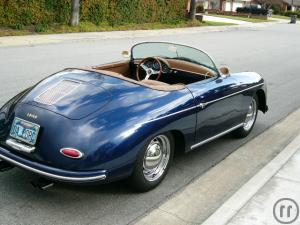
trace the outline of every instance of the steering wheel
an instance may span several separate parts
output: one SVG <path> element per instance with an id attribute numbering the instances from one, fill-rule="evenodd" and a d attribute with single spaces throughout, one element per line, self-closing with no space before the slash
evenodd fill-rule
<path id="1" fill-rule="evenodd" d="M 140 77 L 140 69 L 142 68 L 146 73 L 146 78 L 145 76 L 144 80 L 148 80 L 151 76 L 156 74 L 158 75 L 156 79 L 157 80 L 159 80 L 162 74 L 162 66 L 160 60 L 154 57 L 149 57 L 144 59 L 138 64 L 137 68 L 136 73 L 137 80 L 139 81 L 143 80 Z M 146 62 L 150 61 L 148 60 L 156 61 L 160 67 L 158 71 L 152 69 L 147 66 L 146 67 Z"/>

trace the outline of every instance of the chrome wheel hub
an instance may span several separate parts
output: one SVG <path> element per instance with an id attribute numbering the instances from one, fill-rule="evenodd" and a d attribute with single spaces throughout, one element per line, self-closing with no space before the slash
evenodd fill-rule
<path id="1" fill-rule="evenodd" d="M 154 181 L 158 179 L 163 175 L 166 168 L 168 164 L 170 157 L 170 142 L 167 136 L 163 135 L 160 135 L 151 140 L 149 144 L 145 153 L 143 164 L 143 173 L 145 178 L 149 181 Z"/>
<path id="2" fill-rule="evenodd" d="M 250 130 L 254 124 L 256 116 L 257 110 L 257 104 L 255 99 L 252 99 L 252 101 L 250 105 L 245 119 L 244 124 L 243 126 L 246 131 Z"/>

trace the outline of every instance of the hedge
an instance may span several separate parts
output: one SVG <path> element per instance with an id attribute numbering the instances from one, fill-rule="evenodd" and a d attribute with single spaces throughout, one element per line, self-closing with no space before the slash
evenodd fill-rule
<path id="1" fill-rule="evenodd" d="M 297 11 L 288 11 L 284 13 L 284 16 L 288 16 L 289 17 L 293 15 L 297 15 L 298 18 L 300 18 L 300 11 L 299 10 Z"/>
<path id="2" fill-rule="evenodd" d="M 81 14 L 80 12 L 81 21 L 87 21 L 98 24 L 105 22 L 113 26 L 126 23 L 146 23 L 151 22 L 174 23 L 185 18 L 186 0 L 81 0 Z M 30 25 L 51 24 L 56 23 L 65 24 L 69 22 L 71 4 L 71 0 L 0 0 L 0 26 L 7 26 L 20 27 Z"/>
<path id="3" fill-rule="evenodd" d="M 266 15 L 268 14 L 268 10 L 266 9 L 261 8 L 249 7 L 238 7 L 236 10 L 236 12 L 241 13 L 250 13 L 256 15 Z"/>

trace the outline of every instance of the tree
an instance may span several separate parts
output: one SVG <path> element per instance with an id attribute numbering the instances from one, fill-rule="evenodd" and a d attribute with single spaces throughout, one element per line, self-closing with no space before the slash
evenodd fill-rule
<path id="1" fill-rule="evenodd" d="M 191 0 L 190 3 L 190 7 L 189 18 L 190 20 L 194 20 L 196 15 L 196 0 Z"/>
<path id="2" fill-rule="evenodd" d="M 80 4 L 80 0 L 72 0 L 71 10 L 71 14 L 70 23 L 69 21 L 71 27 L 72 26 L 77 26 L 79 23 L 79 18 Z"/>

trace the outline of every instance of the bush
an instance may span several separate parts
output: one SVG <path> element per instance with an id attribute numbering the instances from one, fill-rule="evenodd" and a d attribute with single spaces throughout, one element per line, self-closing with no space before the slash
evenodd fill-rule
<path id="1" fill-rule="evenodd" d="M 175 23 L 185 18 L 186 0 L 102 0 L 81 0 L 81 10 L 80 15 L 82 21 L 90 22 L 98 25 L 103 22 L 113 26 L 128 23 L 150 23 L 154 22 L 171 23 Z M 56 23 L 61 24 L 67 24 L 70 18 L 71 0 L 0 0 L 0 26 L 20 27 L 30 25 L 35 25 L 37 30 L 41 30 L 50 24 Z"/>
<path id="2" fill-rule="evenodd" d="M 43 32 L 47 30 L 48 28 L 48 24 L 44 22 L 43 23 L 39 23 L 41 24 L 36 25 L 35 30 L 35 32 Z"/>
<path id="3" fill-rule="evenodd" d="M 282 15 L 284 12 L 282 8 L 283 7 L 281 7 L 277 5 L 273 5 L 271 8 L 273 9 L 273 14 L 280 15 Z"/>
<path id="4" fill-rule="evenodd" d="M 196 8 L 196 12 L 199 13 L 200 13 L 204 12 L 204 8 L 203 4 L 198 4 Z"/>
<path id="5" fill-rule="evenodd" d="M 259 8 L 253 7 L 239 7 L 235 10 L 239 13 L 249 13 L 257 15 L 266 15 L 268 14 L 268 10 L 266 9 Z"/>
<path id="6" fill-rule="evenodd" d="M 288 11 L 284 13 L 284 16 L 288 16 L 289 17 L 293 15 L 297 15 L 298 18 L 300 18 L 300 11 Z"/>

